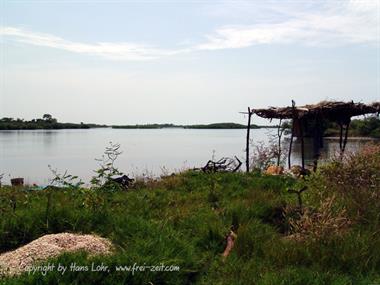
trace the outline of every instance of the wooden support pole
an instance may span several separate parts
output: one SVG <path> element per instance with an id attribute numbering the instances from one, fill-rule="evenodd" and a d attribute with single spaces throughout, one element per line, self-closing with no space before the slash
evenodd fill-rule
<path id="1" fill-rule="evenodd" d="M 320 150 L 322 147 L 322 141 L 321 139 L 322 135 L 321 126 L 321 122 L 322 118 L 320 116 L 316 116 L 314 120 L 315 120 L 314 123 L 315 124 L 313 140 L 313 160 L 314 158 L 313 165 L 313 171 L 316 171 L 318 166 L 318 161 L 320 157 Z"/>
<path id="2" fill-rule="evenodd" d="M 291 166 L 291 155 L 293 142 L 295 127 L 295 102 L 296 101 L 292 100 L 292 110 L 293 114 L 292 125 L 290 141 L 288 155 L 288 167 L 290 170 Z"/>
<path id="3" fill-rule="evenodd" d="M 345 127 L 345 135 L 341 151 L 341 155 L 343 156 L 346 146 L 348 137 L 348 132 L 350 124 L 350 122 L 349 120 Z"/>
<path id="4" fill-rule="evenodd" d="M 301 121 L 299 122 L 300 124 L 300 128 L 301 144 L 301 158 L 302 166 L 302 170 L 305 170 L 305 165 L 304 148 L 304 136 L 303 123 L 305 122 Z"/>
<path id="5" fill-rule="evenodd" d="M 288 157 L 288 167 L 290 170 L 291 166 L 291 155 L 293 142 L 294 132 L 294 120 L 292 120 L 292 125 L 291 134 L 289 146 Z"/>
<path id="6" fill-rule="evenodd" d="M 250 138 L 251 120 L 252 113 L 250 107 L 248 107 L 248 122 L 247 127 L 246 144 L 246 171 L 248 174 L 250 166 L 249 164 L 250 154 L 249 150 Z"/>
<path id="7" fill-rule="evenodd" d="M 340 129 L 339 144 L 340 148 L 340 152 L 342 152 L 342 148 L 343 132 L 343 124 L 341 122 L 339 123 Z"/>
<path id="8" fill-rule="evenodd" d="M 280 119 L 279 124 L 277 129 L 278 143 L 278 147 L 277 152 L 278 150 L 277 157 L 277 166 L 280 166 L 281 156 L 282 151 L 281 146 L 281 140 L 283 132 L 282 125 L 282 119 Z"/>

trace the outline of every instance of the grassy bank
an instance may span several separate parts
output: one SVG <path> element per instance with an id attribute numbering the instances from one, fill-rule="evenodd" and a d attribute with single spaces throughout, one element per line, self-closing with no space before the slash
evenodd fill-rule
<path id="1" fill-rule="evenodd" d="M 358 155 L 349 157 L 342 163 L 337 161 L 325 166 L 304 181 L 285 176 L 266 176 L 259 173 L 239 173 L 209 174 L 190 172 L 164 178 L 159 181 L 137 182 L 132 190 L 111 192 L 104 189 L 60 189 L 36 191 L 6 187 L 1 188 L 0 250 L 4 252 L 18 247 L 47 233 L 72 232 L 95 233 L 112 240 L 116 247 L 115 254 L 105 257 L 90 257 L 83 253 L 65 254 L 50 262 L 69 265 L 74 262 L 78 265 L 104 264 L 109 266 L 111 272 L 67 272 L 63 275 L 56 271 L 32 274 L 1 280 L 5 284 L 217 284 L 368 284 L 380 283 L 380 147 L 370 147 Z M 116 272 L 115 267 L 121 265 L 135 265 L 175 265 L 181 268 L 178 272 Z M 236 244 L 224 262 L 220 256 L 226 246 L 225 238 L 231 227 L 237 234 Z M 302 195 L 303 208 L 299 208 L 296 195 L 288 192 L 288 188 L 299 189 L 304 186 L 309 187 Z"/>

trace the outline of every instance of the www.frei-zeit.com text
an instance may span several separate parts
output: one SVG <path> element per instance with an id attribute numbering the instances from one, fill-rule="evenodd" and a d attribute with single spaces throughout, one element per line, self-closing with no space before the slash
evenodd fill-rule
<path id="1" fill-rule="evenodd" d="M 108 266 L 103 263 L 99 264 L 92 263 L 89 265 L 84 265 L 78 264 L 74 262 L 69 265 L 49 263 L 45 265 L 27 266 L 24 270 L 30 274 L 36 274 L 40 272 L 44 277 L 48 272 L 56 271 L 62 274 L 62 275 L 68 272 L 104 272 L 109 273 L 113 271 L 120 272 L 130 272 L 133 276 L 135 273 L 152 272 L 176 272 L 180 271 L 180 267 L 177 265 L 167 265 L 162 263 L 158 265 L 149 265 L 143 264 L 143 265 L 135 263 L 131 265 L 122 265 Z"/>

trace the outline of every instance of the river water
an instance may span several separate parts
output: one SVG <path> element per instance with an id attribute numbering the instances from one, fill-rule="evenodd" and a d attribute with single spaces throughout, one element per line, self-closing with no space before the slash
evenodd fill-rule
<path id="1" fill-rule="evenodd" d="M 40 130 L 0 131 L 0 174 L 4 172 L 3 184 L 9 184 L 10 177 L 23 177 L 27 184 L 47 185 L 52 177 L 48 164 L 62 173 L 67 170 L 71 174 L 78 176 L 87 182 L 94 174 L 93 170 L 98 168 L 98 163 L 94 158 L 99 158 L 110 141 L 120 144 L 123 152 L 118 159 L 116 165 L 121 171 L 134 177 L 144 175 L 155 176 L 194 167 L 199 167 L 205 164 L 212 157 L 219 158 L 225 156 L 232 157 L 236 155 L 244 162 L 245 137 L 246 133 L 243 129 L 216 130 L 171 128 L 161 129 L 121 129 L 101 128 L 97 129 L 65 130 Z M 268 143 L 270 135 L 275 133 L 276 129 L 255 129 L 251 131 L 252 142 L 254 146 L 261 142 Z M 324 158 L 333 155 L 339 147 L 336 139 L 326 139 L 323 154 Z M 357 151 L 368 140 L 356 139 L 350 139 L 347 146 L 347 151 Z M 300 164 L 300 149 L 299 142 L 295 141 L 292 159 L 294 164 Z M 307 164 L 312 158 L 312 151 L 311 142 L 307 140 L 305 144 Z"/>

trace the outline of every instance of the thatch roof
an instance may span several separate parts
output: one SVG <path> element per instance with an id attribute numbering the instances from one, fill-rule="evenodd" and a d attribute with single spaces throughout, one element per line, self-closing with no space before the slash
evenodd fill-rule
<path id="1" fill-rule="evenodd" d="M 345 122 L 350 121 L 351 117 L 368 114 L 376 113 L 380 113 L 380 102 L 376 102 L 368 105 L 367 104 L 350 102 L 328 101 L 323 101 L 319 103 L 301 106 L 295 106 L 293 111 L 293 107 L 272 107 L 264 109 L 252 109 L 251 112 L 261 117 L 269 119 L 290 119 L 294 118 L 297 119 L 320 118 L 322 117 L 337 122 Z"/>

